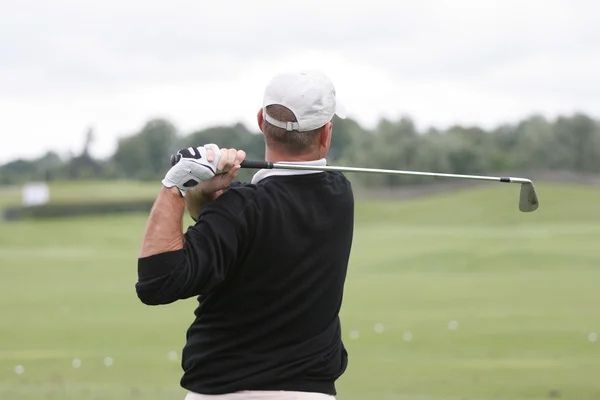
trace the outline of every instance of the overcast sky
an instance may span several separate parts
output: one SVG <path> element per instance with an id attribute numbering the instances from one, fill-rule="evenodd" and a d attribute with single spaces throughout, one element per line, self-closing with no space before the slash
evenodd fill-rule
<path id="1" fill-rule="evenodd" d="M 513 122 L 534 112 L 550 116 L 581 111 L 600 117 L 600 1 L 566 0 L 370 0 L 366 1 L 300 0 L 161 0 L 0 0 L 0 162 L 39 155 L 49 149 L 63 154 L 81 149 L 84 131 L 91 125 L 98 136 L 92 154 L 103 157 L 113 152 L 118 138 L 138 131 L 149 118 L 168 117 L 183 134 L 212 125 L 242 122 L 255 129 L 255 114 L 260 107 L 263 88 L 272 75 L 286 70 L 319 69 L 330 75 L 350 116 L 369 128 L 381 117 L 411 116 L 420 128 L 460 123 L 492 127 L 501 122 Z"/>

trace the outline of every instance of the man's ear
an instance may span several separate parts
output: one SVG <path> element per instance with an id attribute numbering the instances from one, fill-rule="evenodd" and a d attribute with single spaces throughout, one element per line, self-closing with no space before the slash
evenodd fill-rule
<path id="1" fill-rule="evenodd" d="M 331 143 L 332 131 L 332 122 L 328 122 L 320 131 L 320 147 L 326 151 L 327 152 Z"/>
<path id="2" fill-rule="evenodd" d="M 263 132 L 262 128 L 264 121 L 263 113 L 263 109 L 262 108 L 258 111 L 257 116 L 257 120 L 258 126 L 260 131 Z"/>

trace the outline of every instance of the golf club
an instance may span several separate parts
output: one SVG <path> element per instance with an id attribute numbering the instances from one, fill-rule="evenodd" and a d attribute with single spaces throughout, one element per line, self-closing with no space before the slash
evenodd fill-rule
<path id="1" fill-rule="evenodd" d="M 301 165 L 288 163 L 253 160 L 246 160 L 241 163 L 241 168 L 252 169 L 279 169 L 298 170 L 321 171 L 351 172 L 401 175 L 426 176 L 436 178 L 466 179 L 470 180 L 491 181 L 505 183 L 516 183 L 521 184 L 518 206 L 521 212 L 532 212 L 538 209 L 539 203 L 537 194 L 533 183 L 530 179 L 515 177 L 499 177 L 442 173 L 396 170 L 367 168 L 332 166 L 319 166 Z M 177 156 L 171 155 L 171 165 L 177 164 Z"/>

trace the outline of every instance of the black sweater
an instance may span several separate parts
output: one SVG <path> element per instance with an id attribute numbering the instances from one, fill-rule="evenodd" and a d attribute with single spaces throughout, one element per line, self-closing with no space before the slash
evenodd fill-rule
<path id="1" fill-rule="evenodd" d="M 166 304 L 198 295 L 200 304 L 195 313 L 195 318 L 188 330 L 182 357 L 183 376 L 180 383 L 184 389 L 201 394 L 219 394 L 247 390 L 280 390 L 318 392 L 336 395 L 335 381 L 346 371 L 347 353 L 342 342 L 339 316 L 353 235 L 354 200 L 350 183 L 340 172 L 323 172 L 303 175 L 283 176 L 269 176 L 255 184 L 235 182 L 214 202 L 205 207 L 197 223 L 185 232 L 185 249 L 138 259 L 137 295 L 147 305 Z"/>

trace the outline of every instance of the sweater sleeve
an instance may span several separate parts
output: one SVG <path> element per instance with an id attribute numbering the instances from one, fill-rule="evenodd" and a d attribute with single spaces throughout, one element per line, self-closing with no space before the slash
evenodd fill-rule
<path id="1" fill-rule="evenodd" d="M 135 286 L 138 297 L 146 305 L 161 305 L 196 296 L 205 296 L 213 291 L 232 273 L 248 235 L 248 220 L 246 200 L 238 190 L 227 190 L 213 203 L 207 206 L 194 226 L 190 226 L 184 235 L 184 249 L 162 253 L 138 259 L 138 281 Z"/>

